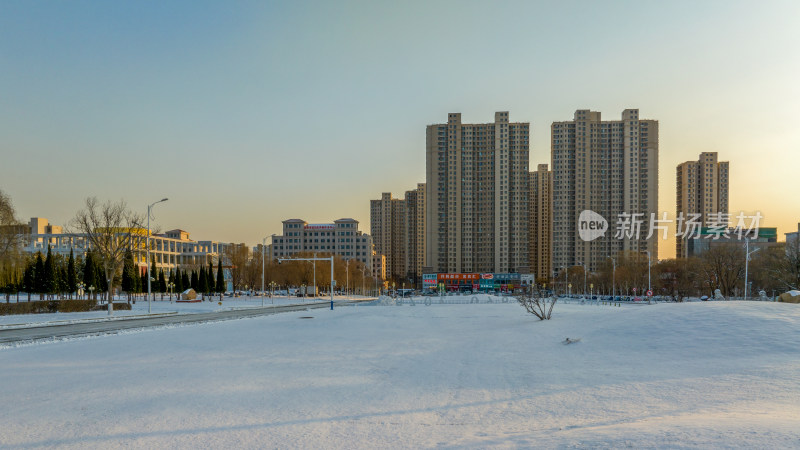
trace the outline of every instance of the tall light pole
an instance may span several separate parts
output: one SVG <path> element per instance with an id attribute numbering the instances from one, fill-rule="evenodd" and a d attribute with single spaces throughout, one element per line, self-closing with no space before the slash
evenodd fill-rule
<path id="1" fill-rule="evenodd" d="M 588 273 L 587 268 L 585 262 L 583 263 L 584 273 L 584 287 L 583 294 L 585 297 L 586 293 L 587 281 Z"/>
<path id="2" fill-rule="evenodd" d="M 615 275 L 616 261 L 614 257 L 609 257 L 612 261 L 612 302 L 615 298 Z"/>
<path id="3" fill-rule="evenodd" d="M 648 251 L 646 251 L 648 256 L 648 292 L 651 292 L 651 253 L 648 249 Z"/>
<path id="4" fill-rule="evenodd" d="M 345 295 L 347 295 L 347 291 L 349 290 L 349 263 L 350 259 L 347 259 L 346 262 L 346 284 Z"/>
<path id="5" fill-rule="evenodd" d="M 148 306 L 148 314 L 152 313 L 151 312 L 151 287 L 150 264 L 150 249 L 149 244 L 151 211 L 154 205 L 168 200 L 168 198 L 163 198 L 163 199 L 148 205 L 147 216 L 147 224 L 146 247 L 146 258 L 147 280 Z"/>
<path id="6" fill-rule="evenodd" d="M 750 254 L 757 252 L 761 248 L 757 248 L 752 251 L 753 252 L 749 251 L 749 241 L 750 239 L 746 237 L 745 240 L 746 254 L 745 277 L 744 300 L 747 300 L 748 296 L 748 265 L 750 258 Z"/>

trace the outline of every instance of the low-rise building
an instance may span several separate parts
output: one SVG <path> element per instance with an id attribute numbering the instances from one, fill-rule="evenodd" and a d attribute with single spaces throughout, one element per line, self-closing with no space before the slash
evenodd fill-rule
<path id="1" fill-rule="evenodd" d="M 181 267 L 186 268 L 206 265 L 210 262 L 216 264 L 222 254 L 224 266 L 224 255 L 229 244 L 216 241 L 195 241 L 191 239 L 188 232 L 178 229 L 159 234 L 150 234 L 150 256 L 158 269 L 171 270 Z M 46 253 L 49 245 L 52 252 L 56 254 L 69 255 L 71 251 L 77 256 L 84 256 L 90 247 L 89 241 L 86 235 L 81 233 L 65 233 L 61 226 L 52 225 L 44 218 L 32 218 L 29 223 L 27 229 L 23 229 L 21 233 L 24 242 L 23 251 L 32 254 L 39 252 Z M 134 261 L 140 267 L 146 266 L 146 255 L 145 240 L 147 233 L 147 229 L 138 229 L 133 232 L 139 235 L 141 242 L 134 246 Z"/>

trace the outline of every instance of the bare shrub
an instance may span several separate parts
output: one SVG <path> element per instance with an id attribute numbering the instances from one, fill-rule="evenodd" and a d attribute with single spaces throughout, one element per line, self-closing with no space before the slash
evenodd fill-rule
<path id="1" fill-rule="evenodd" d="M 527 311 L 542 320 L 550 320 L 554 306 L 557 300 L 555 296 L 551 298 L 544 296 L 542 292 L 537 289 L 532 289 L 527 292 L 515 296 L 519 304 L 523 306 Z"/>

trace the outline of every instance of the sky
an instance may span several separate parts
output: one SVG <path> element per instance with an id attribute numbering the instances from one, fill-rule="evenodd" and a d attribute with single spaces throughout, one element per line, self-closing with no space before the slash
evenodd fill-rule
<path id="1" fill-rule="evenodd" d="M 796 123 L 800 107 L 800 2 L 692 1 L 650 2 L 618 1 L 486 2 L 470 1 L 348 2 L 60 1 L 40 2 L 5 0 L 0 3 L 0 188 L 12 197 L 20 220 L 44 216 L 57 225 L 69 223 L 88 196 L 125 202 L 144 213 L 146 205 L 167 196 L 171 200 L 155 207 L 155 222 L 161 229 L 187 229 L 193 239 L 255 244 L 281 229 L 281 220 L 297 217 L 316 224 L 352 216 L 369 233 L 369 201 L 388 191 L 398 197 L 425 180 L 425 125 L 445 122 L 448 112 L 461 112 L 464 123 L 493 122 L 494 111 L 510 111 L 510 121 L 531 122 L 530 167 L 550 162 L 550 123 L 572 119 L 575 109 L 601 110 L 604 120 L 618 119 L 625 108 L 639 108 L 641 117 L 660 121 L 659 210 L 675 215 L 675 165 L 713 150 L 731 164 L 730 210 L 763 213 L 762 226 L 776 226 L 781 237 L 800 223 L 800 135 Z M 674 242 L 660 245 L 660 257 L 674 256 Z"/>

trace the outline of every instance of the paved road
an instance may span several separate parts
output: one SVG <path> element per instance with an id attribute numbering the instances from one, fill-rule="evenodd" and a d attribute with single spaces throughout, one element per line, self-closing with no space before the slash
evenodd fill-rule
<path id="1" fill-rule="evenodd" d="M 0 330 L 0 344 L 19 342 L 30 342 L 70 336 L 70 337 L 112 334 L 121 330 L 153 327 L 174 324 L 205 322 L 228 320 L 267 315 L 300 310 L 326 308 L 330 308 L 330 301 L 301 304 L 299 305 L 261 307 L 203 313 L 137 318 L 99 322 L 80 323 Z M 355 303 L 354 301 L 336 301 L 335 304 L 343 305 Z"/>

